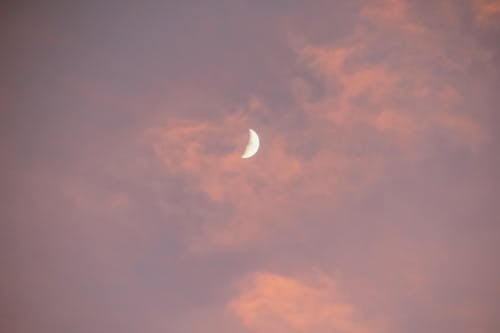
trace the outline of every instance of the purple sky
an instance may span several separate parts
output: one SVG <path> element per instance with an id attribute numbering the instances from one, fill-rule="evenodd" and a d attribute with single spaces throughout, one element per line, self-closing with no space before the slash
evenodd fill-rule
<path id="1" fill-rule="evenodd" d="M 493 333 L 500 332 L 500 228 L 499 175 L 500 111 L 500 0 L 266 1 L 149 1 L 3 2 L 0 6 L 0 170 L 0 331 L 26 333 L 80 332 L 356 333 L 470 332 Z M 240 159 L 250 127 L 260 134 L 261 150 L 251 159 Z"/>

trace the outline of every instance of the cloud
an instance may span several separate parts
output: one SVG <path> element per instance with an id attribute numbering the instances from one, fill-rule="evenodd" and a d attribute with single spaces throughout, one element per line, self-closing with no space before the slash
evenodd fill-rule
<path id="1" fill-rule="evenodd" d="M 266 272 L 259 272 L 248 276 L 239 283 L 239 294 L 228 305 L 228 310 L 232 313 L 252 332 L 258 333 L 283 332 L 337 332 L 342 333 L 353 332 L 376 332 L 375 328 L 369 330 L 356 319 L 354 306 L 343 301 L 340 297 L 335 279 L 323 274 L 318 274 L 312 278 L 302 279 Z"/>
<path id="2" fill-rule="evenodd" d="M 249 118 L 240 112 L 226 117 L 220 122 L 200 122 L 185 120 L 181 120 L 174 125 L 150 130 L 149 135 L 152 139 L 156 154 L 163 162 L 168 172 L 184 178 L 195 190 L 204 194 L 213 205 L 222 205 L 228 208 L 230 218 L 214 217 L 202 225 L 200 230 L 202 239 L 220 246 L 228 246 L 259 237 L 268 224 L 273 225 L 270 220 L 283 221 L 277 218 L 277 214 L 283 217 L 285 201 L 284 195 L 302 171 L 300 162 L 286 151 L 285 140 L 278 135 L 274 135 L 264 127 L 260 127 L 262 139 L 266 144 L 255 157 L 249 160 L 240 159 L 240 156 L 247 140 L 247 130 L 250 126 Z M 256 108 L 256 99 L 251 99 L 250 108 Z"/>
<path id="3" fill-rule="evenodd" d="M 481 24 L 493 24 L 499 22 L 500 14 L 500 1 L 496 0 L 472 0 L 473 6 L 476 13 L 476 17 L 477 21 Z"/>
<path id="4" fill-rule="evenodd" d="M 497 1 L 371 1 L 318 1 L 312 5 L 299 1 L 284 8 L 275 2 L 216 2 L 203 6 L 189 4 L 87 5 L 69 7 L 19 6 L 7 16 L 0 34 L 10 46 L 1 55 L 6 70 L 0 90 L 1 118 L 4 179 L 0 242 L 5 263 L 0 283 L 10 326 L 26 332 L 53 332 L 55 327 L 71 331 L 222 332 L 320 332 L 498 332 L 499 267 L 496 263 L 498 250 L 498 153 L 498 90 Z M 249 160 L 239 158 L 248 138 L 248 128 L 257 129 L 262 143 L 259 153 Z M 311 265 L 336 274 L 310 273 Z"/>
<path id="5" fill-rule="evenodd" d="M 446 79 L 447 75 L 462 76 L 476 63 L 485 63 L 489 58 L 487 51 L 474 47 L 450 51 L 444 44 L 444 36 L 436 33 L 419 18 L 415 10 L 405 0 L 371 2 L 361 9 L 362 17 L 366 18 L 350 35 L 334 43 L 324 44 L 314 44 L 304 41 L 303 46 L 295 48 L 301 64 L 320 82 L 312 85 L 310 78 L 296 78 L 294 84 L 295 100 L 310 117 L 319 117 L 330 122 L 332 126 L 350 136 L 349 141 L 370 140 L 381 141 L 386 135 L 393 136 L 402 153 L 413 151 L 409 156 L 415 157 L 414 151 L 429 152 L 429 141 L 434 136 L 439 135 L 471 152 L 477 151 L 487 140 L 488 134 L 474 118 L 460 110 L 460 102 L 466 93 L 466 86 L 456 79 Z M 367 129 L 373 130 L 383 135 L 370 135 Z M 322 94 L 315 93 L 314 87 L 321 87 Z M 442 77 L 434 75 L 432 71 L 443 72 Z M 450 21 L 445 24 L 457 24 Z"/>
<path id="6" fill-rule="evenodd" d="M 391 23 L 398 22 L 404 22 L 408 21 L 409 14 L 408 13 L 409 7 L 408 3 L 404 0 L 385 0 L 381 1 L 371 2 L 366 6 L 362 9 L 361 14 L 364 16 Z"/>
<path id="7" fill-rule="evenodd" d="M 204 221 L 200 223 L 191 244 L 194 249 L 237 246 L 269 238 L 281 229 L 301 223 L 299 215 L 319 209 L 327 202 L 330 209 L 334 206 L 339 195 L 357 191 L 376 179 L 379 174 L 380 161 L 374 156 L 352 156 L 337 148 L 338 144 L 332 143 L 332 134 L 325 128 L 317 127 L 317 135 L 309 137 L 310 128 L 298 128 L 288 132 L 283 132 L 261 123 L 257 130 L 261 136 L 261 149 L 254 158 L 246 160 L 239 158 L 247 139 L 247 130 L 252 122 L 248 114 L 258 106 L 266 110 L 257 99 L 252 97 L 244 109 L 248 111 L 231 114 L 216 122 L 181 119 L 177 121 L 170 120 L 169 125 L 151 128 L 146 135 L 153 146 L 156 156 L 162 161 L 167 173 L 184 179 L 192 192 L 202 193 L 207 198 L 207 206 L 197 207 Z"/>
<path id="8" fill-rule="evenodd" d="M 204 98 L 208 103 L 197 102 L 199 93 L 187 90 L 172 97 L 166 108 L 167 115 L 182 112 L 187 116 L 172 117 L 147 131 L 146 136 L 168 174 L 184 179 L 193 193 L 201 193 L 206 197 L 207 203 L 196 208 L 200 217 L 190 245 L 195 248 L 226 248 L 260 241 L 273 236 L 278 230 L 302 223 L 299 216 L 328 207 L 333 210 L 339 197 L 345 198 L 381 180 L 387 168 L 397 159 L 423 159 L 433 153 L 434 140 L 443 140 L 469 154 L 479 151 L 489 137 L 480 123 L 459 107 L 466 87 L 447 77 L 451 75 L 459 76 L 480 57 L 480 51 L 468 53 L 460 49 L 459 57 L 454 57 L 440 43 L 441 36 L 433 36 L 424 21 L 419 20 L 414 8 L 404 0 L 370 3 L 360 9 L 360 25 L 342 39 L 331 43 L 313 43 L 297 37 L 289 51 L 295 54 L 301 73 L 289 78 L 289 92 L 292 102 L 287 116 L 276 116 L 269 122 L 269 115 L 275 113 L 268 100 L 255 94 L 248 94 L 247 101 L 239 104 L 225 103 L 216 98 Z M 247 140 L 247 130 L 255 127 L 261 136 L 261 150 L 253 159 L 245 160 L 238 158 Z M 204 118 L 196 110 L 202 108 L 210 115 Z M 386 49 L 392 49 L 397 56 L 387 53 Z M 290 119 L 301 120 L 294 125 Z M 369 144 L 372 150 L 364 149 Z"/>

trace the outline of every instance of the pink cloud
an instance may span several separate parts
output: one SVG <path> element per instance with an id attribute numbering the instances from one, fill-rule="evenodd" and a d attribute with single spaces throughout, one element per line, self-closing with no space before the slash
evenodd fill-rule
<path id="1" fill-rule="evenodd" d="M 360 323 L 354 316 L 355 308 L 341 299 L 334 279 L 323 274 L 317 276 L 311 280 L 298 279 L 293 277 L 264 272 L 249 275 L 239 283 L 239 293 L 228 305 L 228 310 L 234 314 L 252 332 L 258 333 L 305 332 L 350 332 L 354 333 L 369 332 L 378 332 L 375 327 L 368 328 L 365 323 Z"/>
<path id="2" fill-rule="evenodd" d="M 473 6 L 476 12 L 476 18 L 480 24 L 489 24 L 498 23 L 500 18 L 500 1 L 496 0 L 472 0 Z"/>
<path id="3" fill-rule="evenodd" d="M 351 148 L 373 142 L 382 147 L 399 153 L 399 158 L 418 158 L 428 153 L 433 135 L 440 135 L 467 151 L 475 151 L 484 143 L 487 136 L 481 126 L 470 117 L 455 113 L 454 109 L 460 100 L 460 87 L 449 81 L 436 79 L 425 65 L 427 61 L 441 55 L 438 61 L 447 66 L 452 62 L 435 39 L 427 40 L 429 29 L 422 23 L 418 23 L 406 1 L 398 1 L 361 9 L 363 15 L 377 18 L 371 29 L 358 29 L 338 43 L 325 45 L 303 42 L 302 46 L 290 50 L 295 52 L 299 66 L 319 81 L 323 93 L 315 95 L 315 87 L 307 77 L 298 75 L 290 80 L 290 94 L 294 94 L 295 108 L 311 127 L 280 132 L 278 124 L 264 124 L 257 119 L 273 112 L 262 97 L 250 94 L 247 104 L 224 106 L 238 112 L 212 119 L 199 120 L 179 117 L 150 130 L 147 136 L 158 158 L 162 160 L 168 172 L 184 178 L 195 190 L 205 194 L 214 204 L 223 205 L 228 209 L 228 216 L 209 217 L 210 222 L 200 224 L 194 247 L 226 247 L 249 243 L 269 237 L 280 228 L 301 223 L 296 217 L 328 200 L 333 207 L 338 196 L 356 192 L 380 180 L 389 161 L 376 153 L 353 154 Z M 413 43 L 402 43 L 400 57 L 393 61 L 381 59 L 374 62 L 369 59 L 381 43 L 377 19 L 387 14 L 394 23 L 395 39 L 413 39 Z M 255 158 L 243 161 L 239 156 L 245 144 L 247 129 L 256 125 L 262 136 L 262 148 Z M 185 92 L 176 99 L 178 103 L 166 107 L 184 110 L 200 106 L 193 102 L 193 93 Z M 312 148 L 315 153 L 307 159 L 296 152 L 300 146 Z M 213 99 L 203 107 L 211 109 L 222 104 Z M 418 25 L 418 32 L 408 30 L 404 22 Z M 461 61 L 461 69 L 468 65 Z M 408 47 L 419 44 L 415 50 Z"/>
<path id="4" fill-rule="evenodd" d="M 241 113 L 227 117 L 219 123 L 212 122 L 199 124 L 195 122 L 183 121 L 176 125 L 151 130 L 150 134 L 158 157 L 163 161 L 168 171 L 183 176 L 213 202 L 229 205 L 232 212 L 229 221 L 220 221 L 203 225 L 201 231 L 203 239 L 218 246 L 227 246 L 244 242 L 261 236 L 263 229 L 268 230 L 267 225 L 273 226 L 273 221 L 284 221 L 286 209 L 279 208 L 287 204 L 286 193 L 303 171 L 300 161 L 288 153 L 283 139 L 278 136 L 266 136 L 266 127 L 260 127 L 264 147 L 253 159 L 245 160 L 240 158 L 250 125 L 249 119 Z M 228 149 L 222 151 L 212 150 L 211 143 L 217 146 L 224 146 Z M 250 104 L 251 109 L 255 107 L 256 100 L 254 98 Z"/>
<path id="5" fill-rule="evenodd" d="M 205 194 L 214 205 L 225 205 L 229 210 L 229 216 L 221 219 L 213 217 L 201 225 L 191 245 L 194 249 L 235 246 L 268 238 L 282 228 L 302 222 L 298 218 L 299 214 L 318 208 L 327 200 L 331 208 L 335 204 L 336 198 L 343 193 L 356 192 L 380 176 L 380 160 L 371 156 L 366 156 L 354 158 L 335 148 L 328 139 L 336 133 L 329 133 L 323 128 L 318 128 L 318 134 L 321 138 L 317 145 L 318 152 L 310 158 L 306 159 L 293 152 L 305 132 L 298 130 L 289 133 L 273 133 L 272 128 L 263 125 L 259 128 L 261 136 L 261 149 L 255 157 L 247 160 L 241 159 L 240 155 L 247 139 L 247 130 L 251 122 L 249 116 L 242 113 L 236 113 L 216 122 L 200 122 L 184 120 L 171 122 L 167 126 L 150 129 L 147 135 L 159 159 L 163 162 L 167 172 L 184 178 L 195 190 Z M 253 98 L 247 107 L 251 110 L 258 105 L 265 110 L 262 103 Z M 225 150 L 217 150 L 216 146 L 225 147 Z"/>
<path id="6" fill-rule="evenodd" d="M 321 97 L 311 102 L 311 86 L 304 80 L 295 78 L 294 87 L 295 97 L 301 108 L 312 117 L 319 116 L 329 121 L 340 131 L 349 129 L 348 135 L 352 136 L 351 141 L 363 140 L 362 127 L 368 126 L 386 135 L 394 135 L 402 151 L 421 150 L 418 146 L 428 144 L 428 139 L 435 133 L 444 134 L 448 139 L 460 144 L 465 149 L 475 151 L 485 142 L 487 135 L 481 125 L 472 118 L 457 114 L 455 110 L 459 105 L 462 87 L 451 81 L 436 79 L 427 66 L 432 61 L 440 63 L 443 67 L 461 74 L 474 62 L 488 62 L 488 53 L 482 49 L 461 50 L 461 53 L 452 55 L 442 46 L 442 36 L 437 35 L 420 20 L 418 20 L 406 1 L 397 1 L 384 1 L 366 5 L 361 11 L 364 16 L 375 20 L 365 27 L 357 29 L 350 35 L 334 45 L 316 45 L 305 43 L 305 47 L 299 48 L 298 54 L 302 64 L 312 72 L 322 83 L 324 92 Z M 401 40 L 398 59 L 389 58 L 374 62 L 370 60 L 372 54 L 386 41 L 380 39 L 388 34 L 396 40 Z M 453 132 L 445 133 L 452 126 Z"/>

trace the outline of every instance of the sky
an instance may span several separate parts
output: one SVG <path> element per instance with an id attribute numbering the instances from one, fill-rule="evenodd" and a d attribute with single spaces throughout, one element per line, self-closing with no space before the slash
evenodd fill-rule
<path id="1" fill-rule="evenodd" d="M 500 204 L 499 200 L 500 140 L 500 0 L 487 0 L 215 1 L 1 1 L 0 15 L 0 331 L 17 333 L 90 332 L 345 333 L 500 332 Z M 261 149 L 250 159 L 240 159 L 251 127 L 260 135 Z"/>

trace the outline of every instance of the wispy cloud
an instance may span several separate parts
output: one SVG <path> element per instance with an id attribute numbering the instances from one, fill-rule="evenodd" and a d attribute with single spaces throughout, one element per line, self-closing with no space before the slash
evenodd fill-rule
<path id="1" fill-rule="evenodd" d="M 356 318 L 354 314 L 355 310 L 354 306 L 342 300 L 337 290 L 335 279 L 323 274 L 316 274 L 311 281 L 265 272 L 260 272 L 248 276 L 239 283 L 239 295 L 229 303 L 228 309 L 237 316 L 250 331 L 258 333 L 283 332 L 332 332 L 350 332 L 354 333 L 369 332 L 377 332 L 380 330 L 373 327 L 369 329 Z"/>

